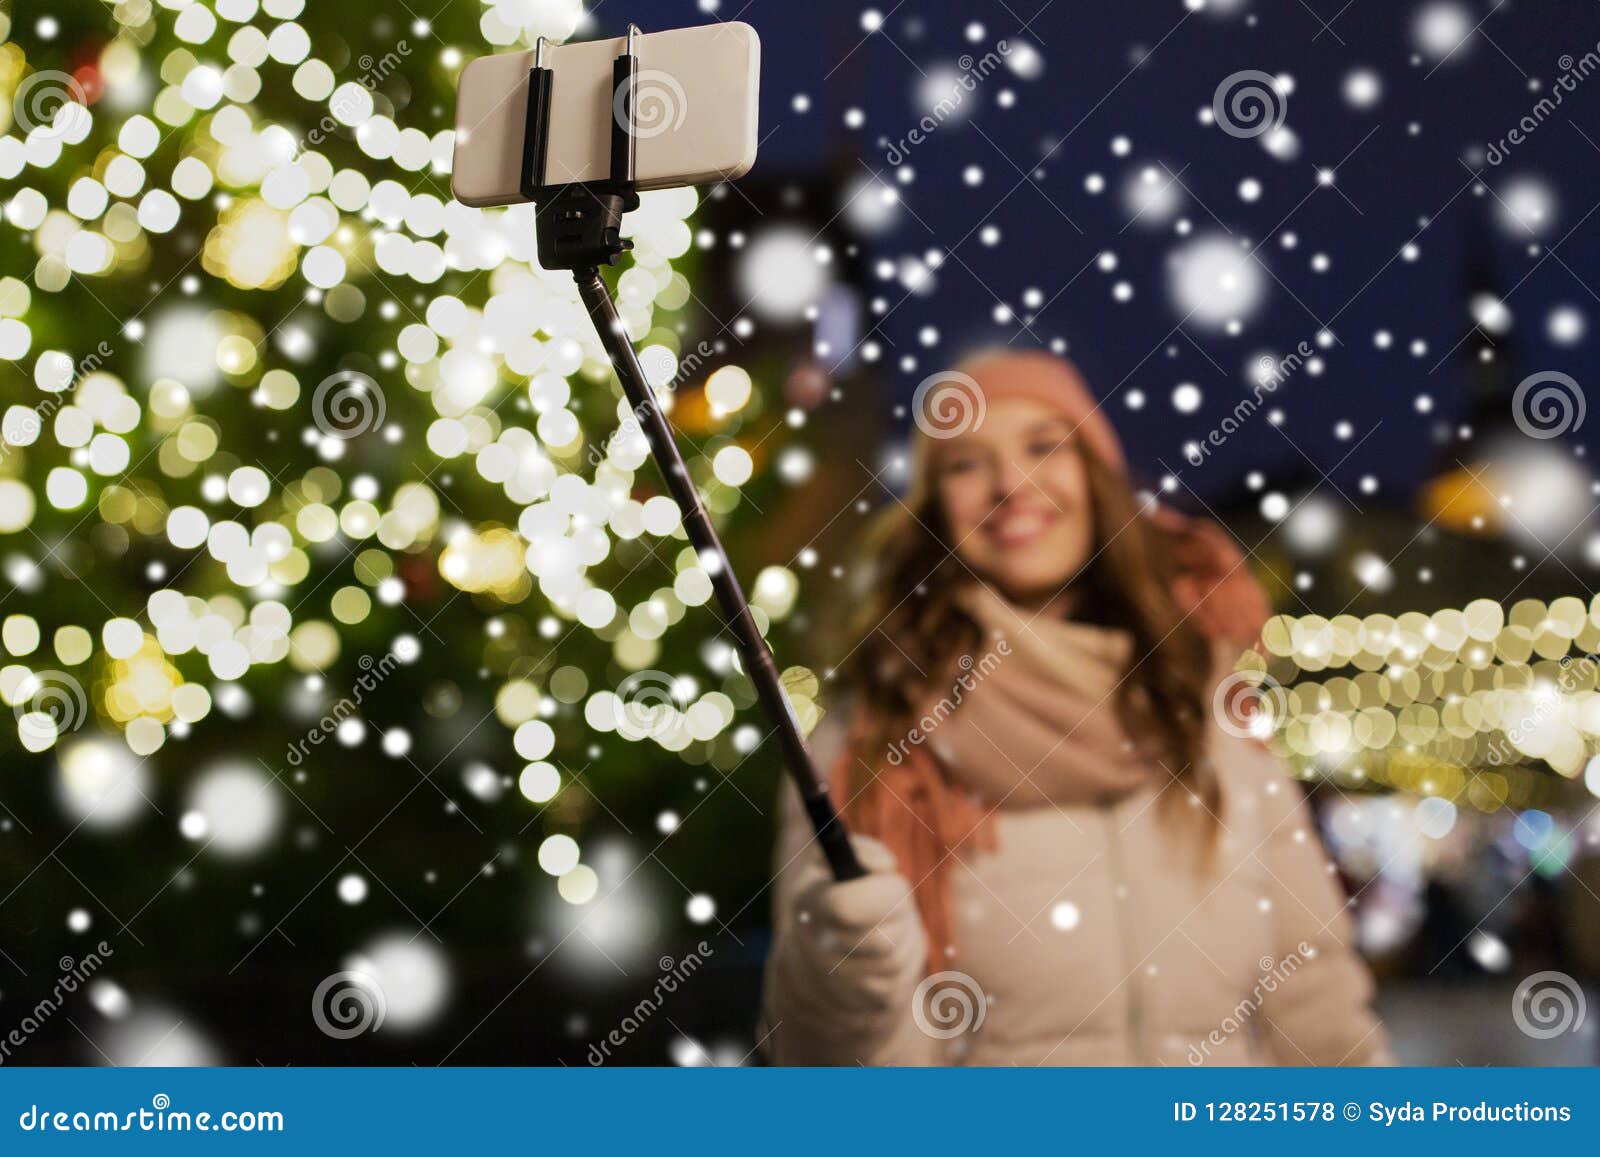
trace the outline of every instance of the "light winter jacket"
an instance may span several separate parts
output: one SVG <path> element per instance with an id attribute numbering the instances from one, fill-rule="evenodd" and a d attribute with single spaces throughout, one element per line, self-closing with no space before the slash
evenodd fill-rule
<path id="1" fill-rule="evenodd" d="M 1210 751 L 1221 789 L 1219 842 L 1207 871 L 1177 848 L 1152 786 L 1104 806 L 1006 808 L 995 813 L 996 848 L 958 853 L 951 886 L 958 952 L 945 973 L 926 975 L 926 938 L 908 900 L 892 925 L 886 920 L 874 940 L 824 966 L 808 947 L 795 898 L 826 872 L 795 792 L 785 787 L 776 862 L 773 948 L 768 965 L 762 1032 L 767 1058 L 780 1065 L 1338 1065 L 1390 1063 L 1384 1030 L 1368 1006 L 1375 986 L 1355 949 L 1346 896 L 1320 841 L 1302 790 L 1262 746 L 1213 730 Z M 818 758 L 830 767 L 843 742 L 843 729 L 832 714 L 812 739 Z"/>

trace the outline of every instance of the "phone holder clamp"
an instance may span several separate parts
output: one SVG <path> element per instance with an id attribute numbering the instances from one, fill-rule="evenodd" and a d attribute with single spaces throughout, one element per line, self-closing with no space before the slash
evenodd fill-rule
<path id="1" fill-rule="evenodd" d="M 540 264 L 548 269 L 574 270 L 612 264 L 633 245 L 621 235 L 622 215 L 638 206 L 638 195 L 634 187 L 636 155 L 632 118 L 639 59 L 633 47 L 638 28 L 630 23 L 625 49 L 613 62 L 609 172 L 605 180 L 545 184 L 554 73 L 544 65 L 544 38 L 536 43 L 534 68 L 530 69 L 522 164 L 521 193 L 536 204 L 536 231 Z"/>

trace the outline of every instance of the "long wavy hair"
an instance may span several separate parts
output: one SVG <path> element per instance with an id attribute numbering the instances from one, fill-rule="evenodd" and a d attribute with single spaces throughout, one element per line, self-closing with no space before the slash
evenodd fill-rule
<path id="1" fill-rule="evenodd" d="M 1077 445 L 1085 463 L 1093 536 L 1091 560 L 1068 581 L 1074 619 L 1128 631 L 1138 658 L 1118 689 L 1114 706 L 1127 735 L 1144 737 L 1183 785 L 1210 807 L 1217 796 L 1214 777 L 1202 774 L 1212 654 L 1207 638 L 1182 612 L 1173 592 L 1174 563 L 1166 532 L 1147 516 L 1127 477 L 1098 459 L 1081 440 Z M 890 737 L 905 732 L 958 657 L 980 644 L 981 630 L 957 603 L 957 592 L 973 578 L 955 555 L 930 465 L 919 460 L 910 500 L 886 510 L 868 530 L 865 555 L 877 563 L 873 581 L 850 632 L 856 644 L 839 675 L 855 699 L 857 753 L 885 751 Z M 853 760 L 848 782 L 840 785 L 845 800 L 858 800 L 871 781 L 861 761 Z"/>

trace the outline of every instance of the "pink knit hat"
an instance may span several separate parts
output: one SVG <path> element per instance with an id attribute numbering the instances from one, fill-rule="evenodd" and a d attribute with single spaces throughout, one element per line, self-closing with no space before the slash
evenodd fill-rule
<path id="1" fill-rule="evenodd" d="M 1098 460 L 1126 478 L 1130 472 L 1117 434 L 1076 367 L 1065 359 L 1039 351 L 1000 350 L 982 350 L 963 360 L 952 372 L 925 381 L 913 402 L 917 432 L 914 446 L 915 476 L 924 479 L 930 441 L 953 436 L 946 417 L 955 406 L 971 429 L 980 424 L 987 405 L 1003 398 L 1026 398 L 1056 408 L 1074 424 L 1077 436 Z M 1255 640 L 1272 612 L 1269 601 L 1228 532 L 1212 521 L 1186 516 L 1171 507 L 1152 505 L 1146 514 L 1165 539 L 1177 572 L 1171 587 L 1179 605 L 1210 639 L 1248 645 Z"/>
<path id="2" fill-rule="evenodd" d="M 1125 475 L 1128 469 L 1118 437 L 1078 369 L 1066 359 L 1039 351 L 996 350 L 982 350 L 961 361 L 954 372 L 974 381 L 985 403 L 1008 398 L 1030 399 L 1059 411 L 1074 424 L 1076 434 L 1102 463 Z"/>

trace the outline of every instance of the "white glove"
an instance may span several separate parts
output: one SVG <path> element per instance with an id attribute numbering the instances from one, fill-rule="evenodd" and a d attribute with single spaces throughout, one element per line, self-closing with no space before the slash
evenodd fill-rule
<path id="1" fill-rule="evenodd" d="M 911 884 L 899 872 L 894 855 L 878 840 L 856 835 L 851 843 L 867 875 L 847 882 L 836 882 L 820 857 L 809 857 L 801 872 L 791 913 L 792 926 L 785 930 L 817 992 L 829 1005 L 857 1012 L 876 1012 L 898 1006 L 903 1013 L 910 993 L 923 976 L 928 941 L 913 899 Z"/>

